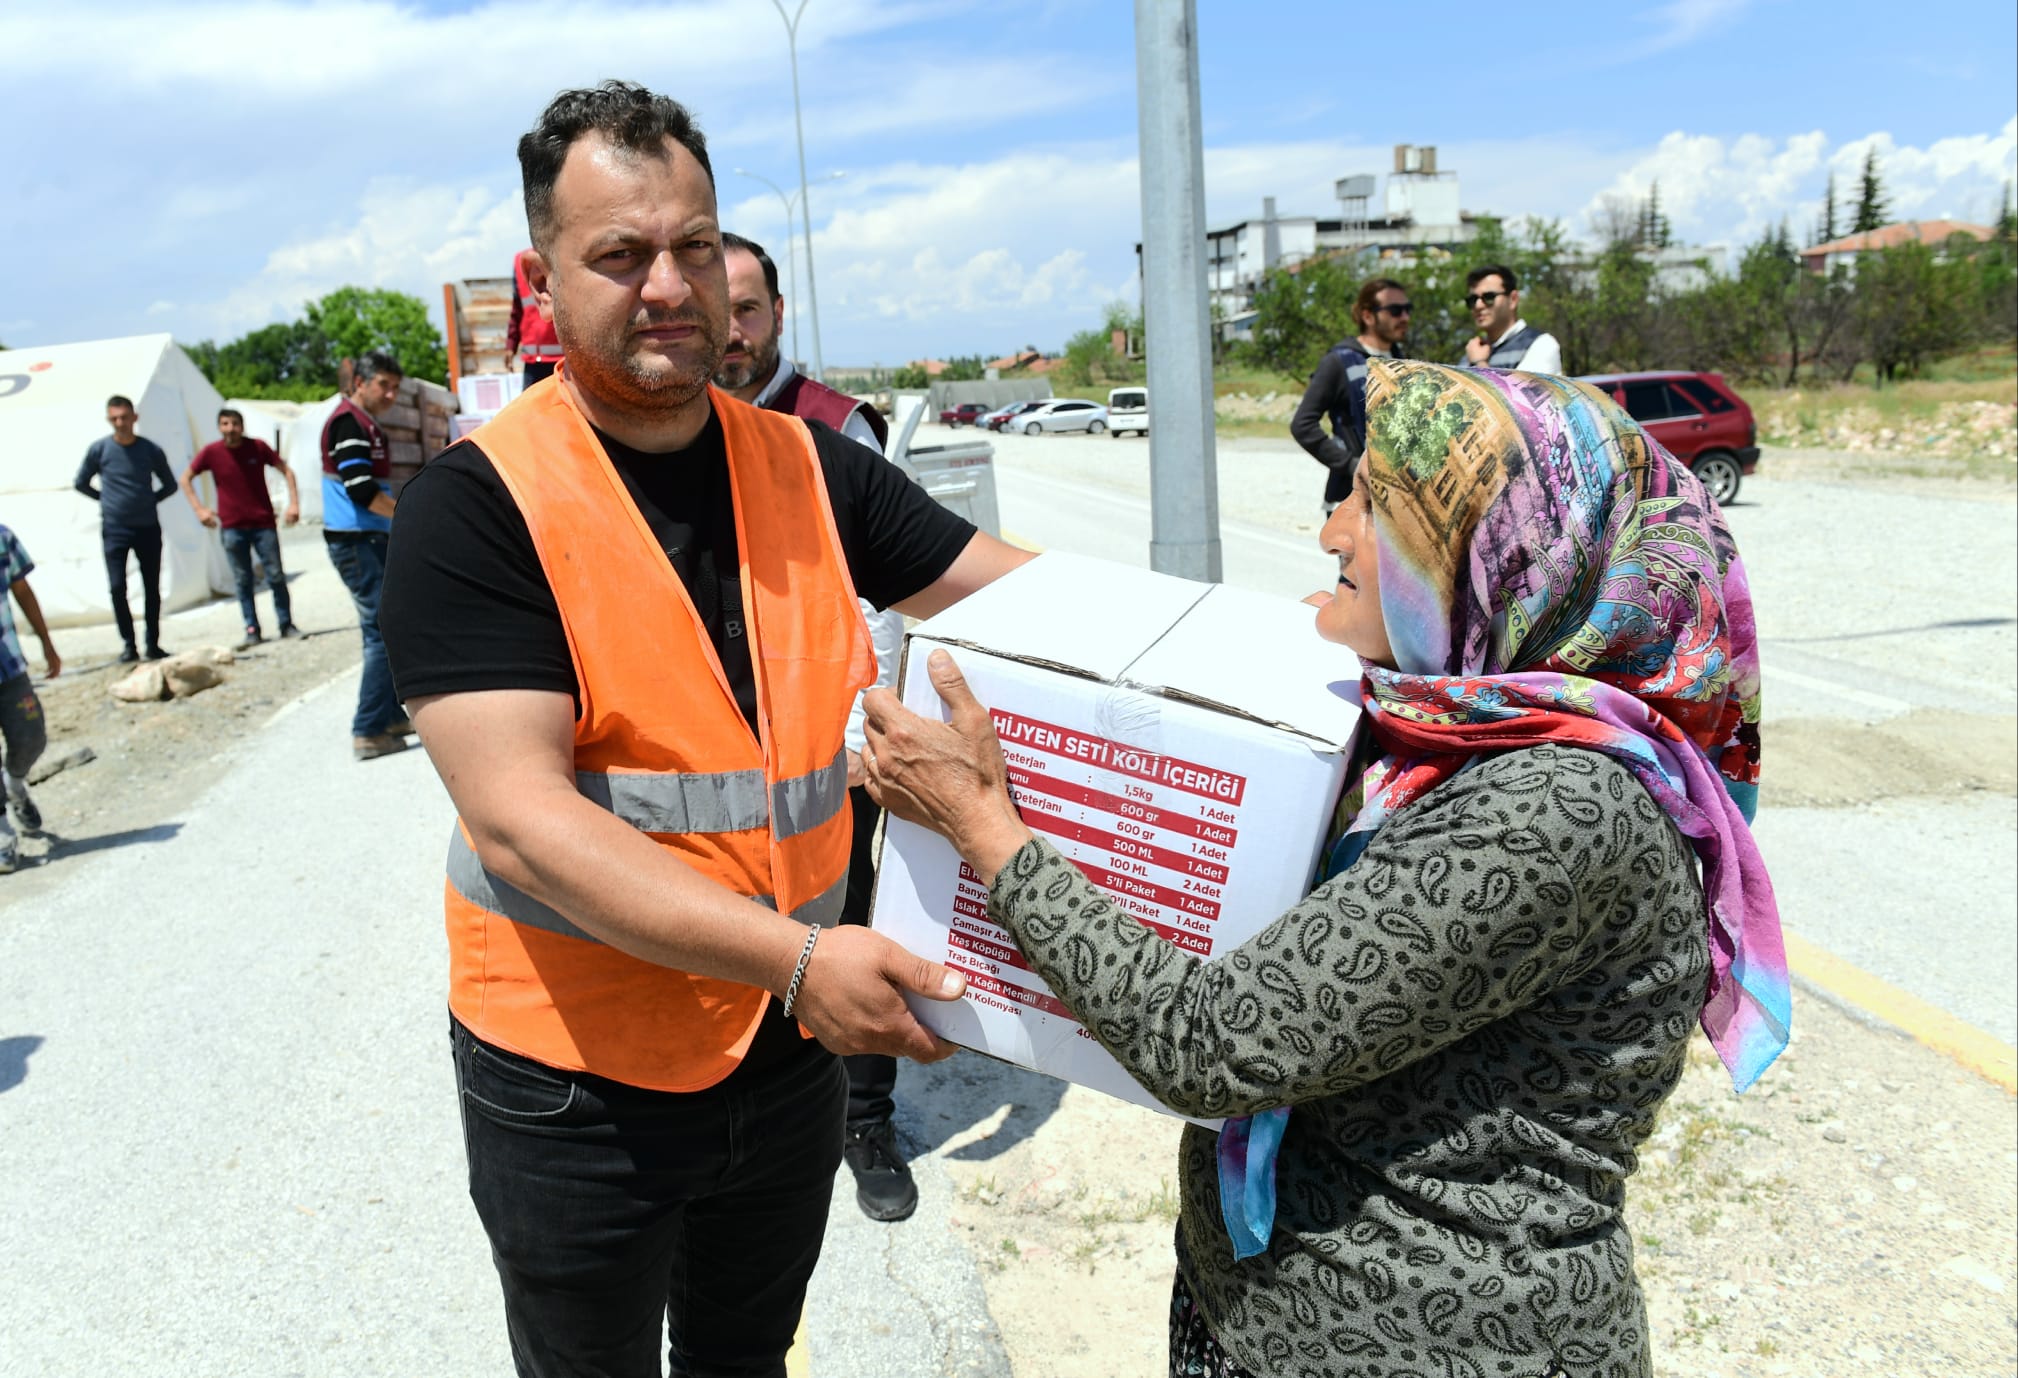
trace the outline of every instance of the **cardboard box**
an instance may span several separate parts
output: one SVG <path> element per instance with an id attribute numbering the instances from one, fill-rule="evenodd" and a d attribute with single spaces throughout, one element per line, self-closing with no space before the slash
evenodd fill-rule
<path id="1" fill-rule="evenodd" d="M 946 647 L 996 721 L 1022 817 L 1127 910 L 1185 949 L 1208 959 L 1239 945 L 1307 895 L 1342 782 L 1356 720 L 1357 658 L 1316 636 L 1311 608 L 1292 601 L 1051 552 L 910 631 L 899 693 L 914 711 L 942 720 L 946 713 L 924 670 L 930 650 Z M 986 912 L 986 888 L 937 834 L 892 817 L 886 825 L 871 924 L 904 947 L 967 973 L 969 993 L 958 1002 L 912 1001 L 921 1022 L 952 1042 L 1154 1108 L 1162 1108 L 1076 1023 Z"/>
<path id="2" fill-rule="evenodd" d="M 522 371 L 487 374 L 466 373 L 458 379 L 458 395 L 462 413 L 474 412 L 487 417 L 501 410 L 522 391 L 523 379 Z"/>

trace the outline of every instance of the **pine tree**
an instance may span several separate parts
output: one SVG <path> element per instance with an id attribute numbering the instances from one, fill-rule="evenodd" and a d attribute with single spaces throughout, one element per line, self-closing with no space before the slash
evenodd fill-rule
<path id="1" fill-rule="evenodd" d="M 1668 247 L 1672 241 L 1671 221 L 1661 212 L 1658 180 L 1650 185 L 1649 195 L 1641 206 L 1639 230 L 1639 247 L 1646 249 L 1660 249 Z"/>
<path id="2" fill-rule="evenodd" d="M 1859 196 L 1852 233 L 1864 233 L 1877 230 L 1885 224 L 1888 211 L 1887 201 L 1880 176 L 1876 148 L 1868 150 L 1861 179 Z"/>
<path id="3" fill-rule="evenodd" d="M 1837 215 L 1836 180 L 1833 171 L 1829 174 L 1826 187 L 1821 219 L 1817 227 L 1814 243 L 1831 243 L 1839 236 Z"/>

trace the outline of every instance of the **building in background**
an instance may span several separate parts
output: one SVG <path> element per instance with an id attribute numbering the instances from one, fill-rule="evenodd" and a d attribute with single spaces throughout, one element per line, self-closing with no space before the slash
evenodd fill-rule
<path id="1" fill-rule="evenodd" d="M 1402 266 L 1429 254 L 1450 255 L 1477 236 L 1475 217 L 1462 209 L 1457 173 L 1439 169 L 1434 146 L 1397 145 L 1380 210 L 1371 208 L 1378 179 L 1369 173 L 1340 177 L 1333 188 L 1340 207 L 1334 216 L 1278 215 L 1274 196 L 1264 198 L 1261 217 L 1207 232 L 1206 262 L 1210 307 L 1215 329 L 1222 341 L 1245 339 L 1252 332 L 1254 290 L 1268 272 L 1321 256 L 1362 255 L 1373 272 L 1377 265 Z M 1139 276 L 1141 246 L 1136 244 Z"/>
<path id="2" fill-rule="evenodd" d="M 1995 230 L 1990 227 L 1948 219 L 1896 222 L 1871 231 L 1854 234 L 1811 247 L 1800 252 L 1803 264 L 1811 273 L 1826 274 L 1838 264 L 1853 268 L 1859 254 L 1893 248 L 1916 242 L 1930 247 L 1938 256 L 1944 252 L 1953 237 L 1959 235 L 1972 242 L 1987 242 L 1995 237 Z"/>

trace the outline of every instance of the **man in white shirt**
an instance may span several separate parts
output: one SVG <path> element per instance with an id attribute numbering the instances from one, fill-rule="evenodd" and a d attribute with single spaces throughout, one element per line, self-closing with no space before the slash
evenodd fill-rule
<path id="1" fill-rule="evenodd" d="M 1465 344 L 1465 362 L 1472 366 L 1560 375 L 1563 368 L 1560 344 L 1554 337 L 1527 324 L 1519 315 L 1520 294 L 1516 274 L 1507 266 L 1493 264 L 1476 267 L 1467 274 L 1465 304 L 1471 312 L 1479 333 Z"/>

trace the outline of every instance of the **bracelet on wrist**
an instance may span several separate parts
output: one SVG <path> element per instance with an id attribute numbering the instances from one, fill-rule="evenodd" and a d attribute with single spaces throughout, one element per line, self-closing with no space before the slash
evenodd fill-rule
<path id="1" fill-rule="evenodd" d="M 787 1017 L 791 1016 L 815 945 L 821 930 L 816 924 L 810 928 L 782 1000 L 781 1014 Z"/>

